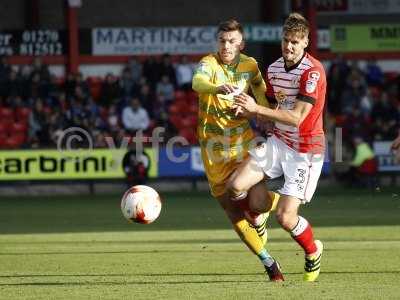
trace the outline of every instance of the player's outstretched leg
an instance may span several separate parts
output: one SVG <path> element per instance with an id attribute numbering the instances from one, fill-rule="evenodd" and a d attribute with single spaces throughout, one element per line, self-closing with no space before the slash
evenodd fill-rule
<path id="1" fill-rule="evenodd" d="M 269 217 L 269 213 L 257 214 L 259 213 L 252 213 L 251 211 L 245 210 L 244 213 L 246 220 L 249 222 L 250 226 L 254 228 L 262 241 L 264 246 L 267 242 L 268 238 L 267 221 Z"/>
<path id="2" fill-rule="evenodd" d="M 323 245 L 321 241 L 314 239 L 312 228 L 306 219 L 299 215 L 297 224 L 291 231 L 292 238 L 304 249 L 305 253 L 305 265 L 304 269 L 305 271 L 303 279 L 306 281 L 314 281 L 318 278 L 320 271 L 320 267 L 323 249 Z"/>
<path id="3" fill-rule="evenodd" d="M 249 190 L 248 200 L 248 204 L 244 211 L 246 218 L 249 222 L 256 230 L 258 234 L 263 241 L 265 246 L 268 238 L 267 222 L 270 212 L 275 210 L 278 202 L 280 198 L 279 194 L 274 192 L 268 191 L 266 185 L 265 181 L 261 181 Z"/>
<path id="4" fill-rule="evenodd" d="M 231 197 L 231 199 L 235 205 L 238 205 L 244 214 L 244 216 L 250 225 L 250 227 L 255 229 L 259 237 L 262 241 L 264 246 L 266 244 L 268 239 L 267 222 L 269 216 L 269 212 L 263 213 L 255 213 L 250 210 L 249 206 L 249 202 L 246 191 L 244 193 L 235 198 Z"/>
<path id="5" fill-rule="evenodd" d="M 281 270 L 279 262 L 275 260 L 275 261 L 271 266 L 267 267 L 267 266 L 265 267 L 266 271 L 267 274 L 270 280 L 275 282 L 284 281 L 284 278 L 281 272 Z"/>
<path id="6" fill-rule="evenodd" d="M 305 256 L 305 265 L 304 270 L 305 268 L 304 278 L 303 276 L 304 281 L 312 282 L 316 280 L 318 277 L 320 272 L 320 268 L 323 250 L 323 245 L 321 241 L 320 240 L 316 240 L 315 242 L 317 249 L 316 253 L 310 254 Z"/>
<path id="7" fill-rule="evenodd" d="M 258 235 L 255 228 L 251 227 L 249 223 L 245 218 L 242 209 L 234 202 L 229 199 L 229 197 L 218 197 L 219 202 L 224 209 L 234 228 L 237 233 L 241 239 L 254 254 L 256 254 L 259 259 L 264 266 L 271 281 L 282 281 L 283 279 L 279 266 L 276 261 L 266 250 L 262 241 Z"/>
<path id="8" fill-rule="evenodd" d="M 272 257 L 269 253 L 263 246 L 263 245 L 258 237 L 259 242 L 257 243 L 254 237 L 255 230 L 249 224 L 245 219 L 244 219 L 236 223 L 234 223 L 234 227 L 237 232 L 241 238 L 247 245 L 258 257 L 264 266 L 270 281 L 284 281 L 284 278 L 281 272 L 280 266 L 277 260 Z M 250 233 L 253 232 L 253 235 Z"/>
<path id="9" fill-rule="evenodd" d="M 266 226 L 269 212 L 275 209 L 280 198 L 279 194 L 267 190 L 267 188 L 262 169 L 258 167 L 256 163 L 249 157 L 243 162 L 231 176 L 227 184 L 227 189 L 231 200 L 239 205 L 244 213 L 247 220 L 256 230 L 258 234 L 265 244 L 267 240 L 267 231 Z"/>
<path id="10" fill-rule="evenodd" d="M 315 281 L 318 277 L 320 272 L 320 268 L 323 246 L 320 241 L 315 241 L 312 228 L 308 221 L 303 217 L 298 215 L 298 209 L 301 202 L 299 199 L 291 196 L 284 196 L 279 202 L 276 215 L 278 223 L 287 231 L 291 234 L 292 238 L 303 248 L 305 255 L 305 272 L 303 277 L 305 281 Z"/>

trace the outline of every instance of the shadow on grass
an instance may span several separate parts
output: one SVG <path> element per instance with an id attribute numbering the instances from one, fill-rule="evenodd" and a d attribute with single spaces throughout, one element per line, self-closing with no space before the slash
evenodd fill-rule
<path id="1" fill-rule="evenodd" d="M 29 274 L 7 275 L 0 275 L 0 278 L 31 278 L 54 277 L 161 277 L 188 276 L 198 276 L 202 277 L 213 276 L 258 276 L 263 275 L 263 273 L 257 272 L 250 272 L 246 273 L 157 273 L 145 274 L 141 273 L 107 274 L 106 273 L 102 274 Z M 320 274 L 400 274 L 400 270 L 369 271 L 325 271 Z M 285 274 L 290 275 L 300 275 L 304 273 L 300 272 L 285 272 Z M 0 284 L 1 285 L 7 285 L 5 284 Z"/>
<path id="2" fill-rule="evenodd" d="M 210 284 L 233 283 L 258 283 L 264 280 L 245 280 L 241 279 L 235 280 L 217 280 L 213 279 L 211 280 L 190 280 L 168 281 L 159 280 L 149 281 L 108 281 L 98 282 L 100 281 L 92 282 L 37 282 L 15 283 L 0 283 L 0 286 L 74 286 L 119 285 L 171 285 L 194 284 Z M 198 274 L 186 273 L 187 274 L 179 273 L 175 273 L 171 274 L 92 274 L 94 275 L 86 274 L 79 274 L 57 275 L 53 274 L 47 275 L 20 275 L 0 276 L 0 278 L 31 278 L 54 277 L 114 277 L 140 276 L 145 277 L 176 277 L 199 276 L 203 277 L 210 276 L 255 276 L 259 277 L 262 273 L 208 273 L 206 274 L 202 273 Z M 394 271 L 363 271 L 361 272 L 357 271 L 323 272 L 323 274 L 336 274 L 340 275 L 349 274 L 374 274 L 378 275 L 385 274 L 400 274 L 400 270 Z M 304 274 L 301 272 L 286 272 L 285 275 L 299 275 Z"/>
<path id="3" fill-rule="evenodd" d="M 227 229 L 232 227 L 216 201 L 210 197 L 208 193 L 194 192 L 182 192 L 180 193 L 166 193 L 162 195 L 164 201 L 161 215 L 157 221 L 150 225 L 127 224 L 121 214 L 119 206 L 120 195 L 72 196 L 42 197 L 0 197 L 0 234 L 82 232 L 140 231 L 165 230 Z M 301 214 L 308 218 L 316 226 L 355 226 L 378 225 L 399 225 L 400 198 L 395 189 L 389 189 L 378 192 L 365 190 L 348 190 L 337 187 L 333 189 L 322 189 L 318 191 L 311 203 L 302 208 Z M 270 217 L 272 227 L 277 227 L 275 218 Z"/>

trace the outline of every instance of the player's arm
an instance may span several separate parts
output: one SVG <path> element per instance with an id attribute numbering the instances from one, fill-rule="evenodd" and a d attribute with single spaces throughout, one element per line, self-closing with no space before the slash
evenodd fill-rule
<path id="1" fill-rule="evenodd" d="M 241 106 L 247 115 L 254 115 L 274 121 L 297 127 L 300 125 L 309 113 L 317 100 L 319 95 L 320 89 L 324 89 L 325 83 L 325 76 L 323 69 L 315 68 L 311 68 L 302 74 L 300 81 L 299 93 L 297 97 L 295 107 L 291 110 L 275 110 L 257 105 L 249 95 L 243 93 L 235 98 L 237 105 Z"/>
<path id="2" fill-rule="evenodd" d="M 393 150 L 395 150 L 399 149 L 400 151 L 400 129 L 399 129 L 397 138 L 394 140 L 391 146 L 392 151 Z"/>
<path id="3" fill-rule="evenodd" d="M 197 92 L 204 94 L 228 94 L 234 91 L 234 87 L 230 85 L 225 84 L 218 86 L 214 84 L 211 80 L 213 71 L 211 66 L 205 61 L 201 61 L 197 67 L 194 74 L 192 81 L 192 89 Z"/>
<path id="4" fill-rule="evenodd" d="M 213 94 L 217 94 L 218 90 L 218 88 L 215 84 L 211 83 L 208 77 L 203 74 L 195 74 L 193 77 L 192 82 L 192 86 L 193 90 L 199 93 Z"/>
<path id="5" fill-rule="evenodd" d="M 257 116 L 273 121 L 275 121 L 289 125 L 298 127 L 306 117 L 311 110 L 313 106 L 311 103 L 299 100 L 295 105 L 294 110 L 276 110 L 261 106 L 256 103 L 252 97 L 244 93 L 243 93 L 235 97 L 235 103 L 243 108 L 245 115 L 250 116 Z"/>
<path id="6" fill-rule="evenodd" d="M 257 67 L 256 75 L 252 78 L 250 86 L 253 94 L 255 96 L 257 103 L 263 106 L 268 107 L 269 107 L 269 104 L 265 95 L 266 93 L 266 86 L 265 82 L 262 77 L 261 73 Z"/>

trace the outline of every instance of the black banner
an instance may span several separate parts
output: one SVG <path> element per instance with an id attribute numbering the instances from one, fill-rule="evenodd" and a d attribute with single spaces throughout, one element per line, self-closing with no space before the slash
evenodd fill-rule
<path id="1" fill-rule="evenodd" d="M 9 56 L 15 55 L 16 56 L 42 56 L 65 55 L 67 52 L 67 39 L 65 30 L 52 30 L 46 29 L 42 30 L 4 30 L 0 31 L 0 55 Z"/>

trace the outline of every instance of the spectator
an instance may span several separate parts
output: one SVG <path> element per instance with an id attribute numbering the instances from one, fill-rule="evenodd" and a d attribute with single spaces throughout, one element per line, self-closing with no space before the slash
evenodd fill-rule
<path id="1" fill-rule="evenodd" d="M 40 97 L 41 98 L 45 98 L 46 96 L 46 86 L 48 82 L 42 81 L 40 77 L 40 73 L 37 72 L 32 74 L 29 89 L 29 97 L 33 99 Z"/>
<path id="2" fill-rule="evenodd" d="M 74 89 L 76 92 L 76 87 L 79 87 L 81 91 L 84 95 L 85 99 L 86 98 L 90 96 L 89 86 L 85 79 L 84 78 L 82 73 L 81 72 L 77 72 L 74 77 L 75 81 L 75 89 Z"/>
<path id="3" fill-rule="evenodd" d="M 0 84 L 1 88 L 0 91 L 2 91 L 4 87 L 5 86 L 3 86 L 8 78 L 11 71 L 11 66 L 9 65 L 5 56 L 0 56 Z"/>
<path id="4" fill-rule="evenodd" d="M 368 88 L 366 92 L 361 98 L 360 105 L 360 109 L 362 114 L 365 118 L 369 118 L 372 108 L 372 101 L 370 88 Z"/>
<path id="5" fill-rule="evenodd" d="M 365 134 L 368 134 L 368 130 L 369 128 L 367 125 L 365 117 L 361 114 L 360 108 L 357 106 L 353 106 L 350 110 L 347 116 L 346 120 L 344 124 L 344 128 L 343 137 L 346 139 L 350 140 L 356 133 L 361 132 L 365 132 Z"/>
<path id="6" fill-rule="evenodd" d="M 147 111 L 142 107 L 138 98 L 132 98 L 131 105 L 124 108 L 122 115 L 122 119 L 123 125 L 125 129 L 132 133 L 136 132 L 138 130 L 147 130 L 150 124 L 150 120 Z"/>
<path id="7" fill-rule="evenodd" d="M 142 106 L 144 107 L 151 117 L 153 117 L 154 105 L 156 98 L 157 98 L 152 91 L 152 90 L 150 86 L 151 85 L 146 84 L 142 85 L 138 97 L 141 101 Z"/>
<path id="8" fill-rule="evenodd" d="M 49 145 L 50 141 L 49 130 L 49 121 L 45 112 L 42 99 L 37 98 L 34 105 L 34 109 L 31 111 L 28 122 L 29 128 L 29 142 L 31 143 L 32 147 L 45 146 Z"/>
<path id="9" fill-rule="evenodd" d="M 74 96 L 76 83 L 74 75 L 72 73 L 68 73 L 63 87 L 66 94 L 66 98 L 69 99 L 73 97 Z"/>
<path id="10" fill-rule="evenodd" d="M 134 83 L 139 83 L 141 76 L 142 78 L 143 72 L 143 65 L 134 57 L 133 57 L 129 59 L 126 69 L 130 72 L 131 76 L 130 76 Z"/>
<path id="11" fill-rule="evenodd" d="M 161 77 L 161 73 L 162 71 L 160 63 L 153 57 L 149 56 L 146 60 L 143 65 L 143 74 L 144 76 L 147 80 L 149 85 L 153 88 L 155 88 L 155 86 L 158 81 Z"/>
<path id="12" fill-rule="evenodd" d="M 16 96 L 20 96 L 22 93 L 23 88 L 23 84 L 18 74 L 15 70 L 11 70 L 9 73 L 8 78 L 5 83 L 6 88 L 4 92 L 3 93 L 4 96 L 11 96 L 15 97 Z"/>
<path id="13" fill-rule="evenodd" d="M 108 107 L 112 104 L 118 102 L 119 99 L 121 95 L 121 89 L 117 78 L 110 73 L 108 73 L 105 78 L 104 82 L 102 83 L 99 102 L 102 106 L 107 107 Z"/>
<path id="14" fill-rule="evenodd" d="M 177 87 L 180 89 L 187 91 L 191 89 L 191 84 L 193 76 L 194 70 L 194 69 L 193 65 L 188 62 L 188 60 L 187 56 L 183 55 L 180 60 L 178 64 L 176 64 L 176 71 Z"/>
<path id="15" fill-rule="evenodd" d="M 376 63 L 377 62 L 373 59 L 372 59 L 368 61 L 366 68 L 366 80 L 369 86 L 382 87 L 384 79 L 384 75 L 381 69 Z"/>
<path id="16" fill-rule="evenodd" d="M 365 183 L 371 188 L 374 182 L 371 179 L 376 175 L 377 169 L 377 163 L 375 159 L 375 155 L 371 147 L 359 136 L 355 136 L 353 139 L 355 150 L 354 158 L 350 163 L 350 169 L 348 175 L 348 182 L 352 183 L 352 185 L 361 186 Z"/>
<path id="17" fill-rule="evenodd" d="M 128 68 L 124 68 L 119 81 L 120 86 L 121 90 L 121 95 L 123 99 L 123 100 L 128 99 L 133 96 L 134 92 L 138 89 L 138 84 L 136 83 L 135 82 L 132 76 L 132 73 Z M 140 78 L 136 81 L 137 82 L 139 82 Z"/>
<path id="18" fill-rule="evenodd" d="M 46 101 L 47 105 L 53 108 L 57 106 L 59 104 L 59 100 L 61 92 L 61 89 L 58 83 L 57 78 L 56 76 L 52 75 L 51 74 L 50 81 L 46 86 L 45 89 L 45 93 Z"/>
<path id="19" fill-rule="evenodd" d="M 120 130 L 120 122 L 118 113 L 115 105 L 111 105 L 109 109 L 109 110 L 107 118 L 107 125 L 108 129 L 112 132 L 116 132 Z"/>
<path id="20" fill-rule="evenodd" d="M 40 82 L 42 83 L 49 82 L 50 80 L 50 72 L 47 65 L 43 64 L 42 59 L 39 57 L 35 57 L 32 63 L 32 68 L 31 77 L 35 76 L 36 74 L 39 75 Z"/>
<path id="21" fill-rule="evenodd" d="M 163 75 L 160 82 L 157 83 L 156 89 L 156 93 L 157 97 L 160 101 L 166 105 L 170 104 L 173 101 L 174 97 L 174 91 L 175 91 L 174 87 L 170 81 L 169 77 L 165 75 Z"/>
<path id="22" fill-rule="evenodd" d="M 375 133 L 374 138 L 378 140 L 389 140 L 393 139 L 396 135 L 397 131 L 397 122 L 398 114 L 396 105 L 393 102 L 395 101 L 390 101 L 387 93 L 383 91 L 381 95 L 374 104 L 371 113 L 372 125 Z"/>
<path id="23" fill-rule="evenodd" d="M 126 176 L 127 186 L 130 187 L 140 184 L 144 184 L 147 182 L 149 165 L 149 157 L 144 153 L 137 153 L 134 149 L 130 149 L 124 156 L 122 162 L 123 168 Z"/>
<path id="24" fill-rule="evenodd" d="M 177 85 L 176 74 L 175 69 L 173 65 L 171 60 L 171 56 L 168 54 L 164 54 L 162 57 L 162 59 L 160 69 L 160 74 L 161 76 L 165 75 L 170 78 L 169 79 L 170 81 L 173 85 L 175 88 Z M 158 81 L 160 77 L 159 77 L 157 81 Z"/>

